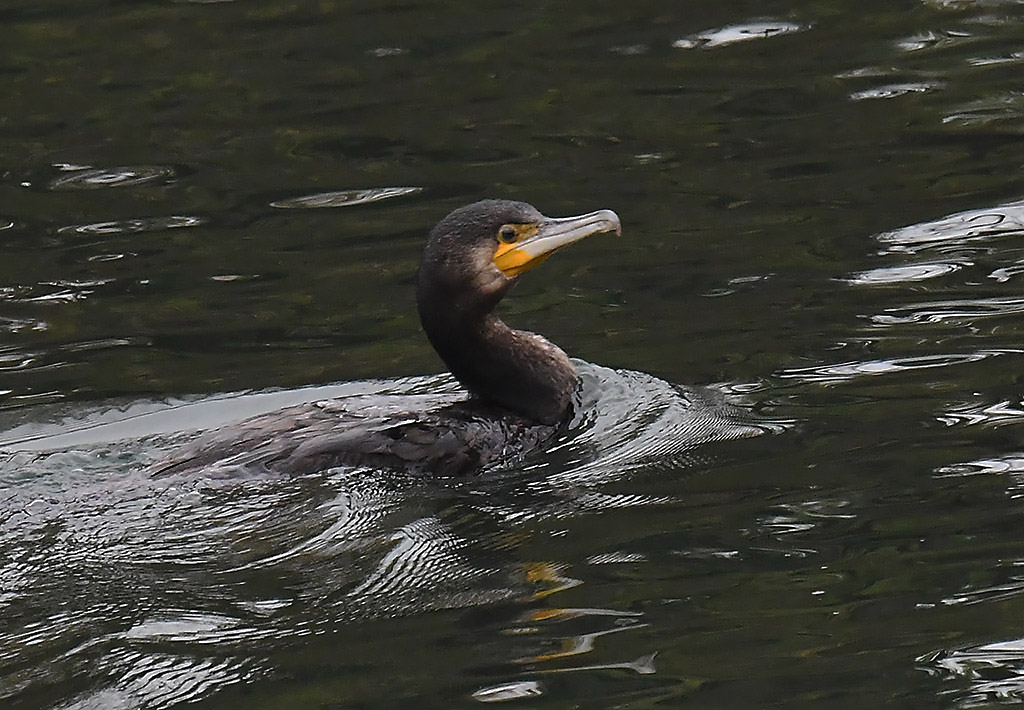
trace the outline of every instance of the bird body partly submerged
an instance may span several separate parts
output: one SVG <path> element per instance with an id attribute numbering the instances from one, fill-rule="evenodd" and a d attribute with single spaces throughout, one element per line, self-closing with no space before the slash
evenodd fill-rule
<path id="1" fill-rule="evenodd" d="M 359 397 L 356 401 L 327 400 L 302 404 L 250 418 L 241 425 L 223 428 L 206 434 L 172 456 L 150 468 L 153 474 L 168 475 L 200 470 L 211 476 L 232 476 L 239 472 L 305 474 L 343 466 L 355 466 L 452 476 L 471 473 L 502 462 L 517 460 L 553 437 L 558 427 L 541 424 L 473 399 L 434 408 L 382 412 Z"/>
<path id="2" fill-rule="evenodd" d="M 200 470 L 258 469 L 286 473 L 305 473 L 342 465 L 408 469 L 443 474 L 461 474 L 518 456 L 541 445 L 570 414 L 579 379 L 566 353 L 543 337 L 509 327 L 492 311 L 520 274 L 544 261 L 554 251 L 594 233 L 620 230 L 618 217 L 608 209 L 572 218 L 548 219 L 527 203 L 488 199 L 453 211 L 430 231 L 417 274 L 417 304 L 423 328 L 436 351 L 471 398 L 426 411 L 376 412 L 338 400 L 301 405 L 252 418 L 240 424 L 212 432 L 151 468 L 159 474 Z"/>

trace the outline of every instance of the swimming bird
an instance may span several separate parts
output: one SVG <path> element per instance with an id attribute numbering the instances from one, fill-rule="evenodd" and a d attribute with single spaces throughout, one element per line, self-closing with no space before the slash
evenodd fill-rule
<path id="1" fill-rule="evenodd" d="M 609 209 L 566 218 L 547 218 L 529 203 L 505 200 L 484 200 L 456 209 L 441 220 L 429 233 L 416 277 L 416 297 L 421 324 L 432 346 L 470 397 L 429 411 L 397 412 L 387 407 L 339 399 L 294 406 L 215 431 L 151 467 L 154 473 L 171 473 L 191 470 L 260 469 L 300 474 L 346 464 L 398 468 L 445 474 L 461 474 L 539 447 L 570 414 L 579 379 L 567 354 L 544 337 L 507 326 L 493 310 L 520 276 L 544 261 L 557 250 L 594 234 L 613 231 L 621 234 L 620 219 Z"/>

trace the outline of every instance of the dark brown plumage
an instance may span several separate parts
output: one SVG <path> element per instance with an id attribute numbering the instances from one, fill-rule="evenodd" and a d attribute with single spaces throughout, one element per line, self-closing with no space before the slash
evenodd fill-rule
<path id="1" fill-rule="evenodd" d="M 344 399 L 292 407 L 213 432 L 153 467 L 154 472 L 169 473 L 201 469 L 260 469 L 298 474 L 343 465 L 406 468 L 445 474 L 461 474 L 521 454 L 540 445 L 571 412 L 571 401 L 579 380 L 566 353 L 539 335 L 509 328 L 492 311 L 519 275 L 540 263 L 557 249 L 595 233 L 620 230 L 618 217 L 607 209 L 572 218 L 550 219 L 527 203 L 488 199 L 457 209 L 440 221 L 430 232 L 417 273 L 417 303 L 422 325 L 433 347 L 472 398 L 429 411 L 367 413 Z"/>

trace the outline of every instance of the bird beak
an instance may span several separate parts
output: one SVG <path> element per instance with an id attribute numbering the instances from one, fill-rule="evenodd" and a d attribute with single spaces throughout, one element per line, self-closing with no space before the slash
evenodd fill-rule
<path id="1" fill-rule="evenodd" d="M 556 250 L 595 234 L 612 231 L 621 236 L 621 225 L 618 215 L 610 210 L 600 210 L 583 215 L 561 218 L 545 218 L 535 225 L 531 225 L 534 229 L 523 230 L 525 238 L 510 244 L 500 244 L 494 256 L 494 263 L 505 275 L 513 278 L 541 263 Z"/>

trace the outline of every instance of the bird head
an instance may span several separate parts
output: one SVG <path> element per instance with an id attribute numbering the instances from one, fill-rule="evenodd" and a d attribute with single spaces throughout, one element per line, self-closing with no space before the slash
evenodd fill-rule
<path id="1" fill-rule="evenodd" d="M 420 284 L 422 289 L 425 281 L 444 288 L 456 302 L 450 305 L 463 308 L 491 310 L 519 276 L 543 262 L 555 251 L 597 233 L 614 231 L 621 234 L 619 217 L 611 210 L 601 210 L 573 217 L 555 218 L 546 217 L 528 203 L 505 200 L 484 200 L 457 209 L 441 220 L 431 231 L 420 265 Z"/>

